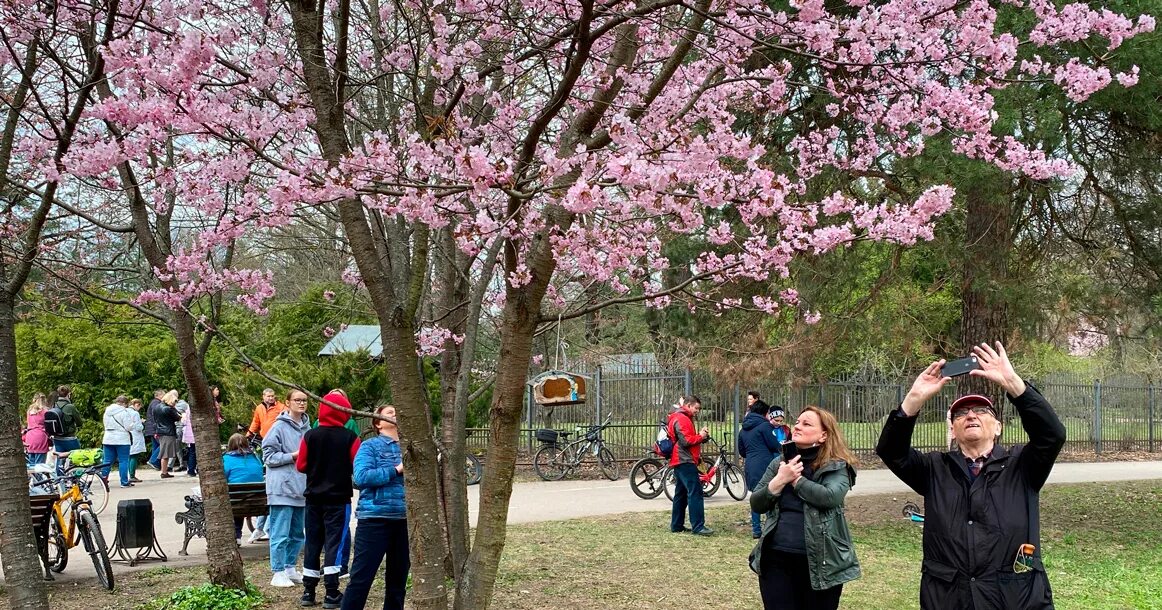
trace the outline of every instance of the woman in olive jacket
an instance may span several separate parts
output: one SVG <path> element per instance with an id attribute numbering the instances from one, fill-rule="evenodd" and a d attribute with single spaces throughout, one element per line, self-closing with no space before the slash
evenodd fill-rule
<path id="1" fill-rule="evenodd" d="M 750 499 L 752 511 L 766 513 L 761 538 L 750 555 L 750 566 L 759 576 L 760 593 L 766 610 L 833 610 L 838 608 L 843 583 L 859 578 L 860 572 L 844 511 L 844 500 L 855 479 L 855 459 L 846 445 L 835 418 L 829 411 L 809 405 L 799 415 L 791 439 L 799 453 L 785 463 L 782 455 L 773 460 Z"/>

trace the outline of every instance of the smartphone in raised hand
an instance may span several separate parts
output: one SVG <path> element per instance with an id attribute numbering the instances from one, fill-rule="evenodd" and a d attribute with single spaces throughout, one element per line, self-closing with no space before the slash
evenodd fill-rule
<path id="1" fill-rule="evenodd" d="M 783 463 L 788 463 L 800 452 L 794 442 L 786 441 L 781 444 L 781 454 L 783 458 Z"/>
<path id="2" fill-rule="evenodd" d="M 966 374 L 973 370 L 977 370 L 981 368 L 977 356 L 973 355 L 968 357 L 947 362 L 941 367 L 941 377 L 954 377 Z"/>

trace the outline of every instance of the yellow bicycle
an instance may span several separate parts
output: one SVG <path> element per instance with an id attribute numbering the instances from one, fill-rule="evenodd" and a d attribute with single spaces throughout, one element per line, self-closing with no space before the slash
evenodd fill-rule
<path id="1" fill-rule="evenodd" d="M 37 481 L 32 485 L 55 491 L 62 490 L 59 497 L 54 503 L 50 517 L 48 543 L 48 567 L 59 574 L 68 564 L 68 550 L 83 543 L 86 553 L 90 554 L 99 582 L 108 590 L 114 590 L 114 579 L 106 542 L 91 502 L 84 492 L 85 479 L 105 468 L 103 464 L 80 470 L 76 470 L 66 475 Z"/>

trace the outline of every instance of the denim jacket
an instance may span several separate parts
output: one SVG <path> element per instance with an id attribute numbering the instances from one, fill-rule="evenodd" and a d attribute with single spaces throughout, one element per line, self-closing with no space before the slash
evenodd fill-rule
<path id="1" fill-rule="evenodd" d="M 396 472 L 395 467 L 403 461 L 398 441 L 386 436 L 379 435 L 362 443 L 354 460 L 354 486 L 360 490 L 356 511 L 357 519 L 374 518 L 406 519 L 404 484 L 403 475 Z"/>

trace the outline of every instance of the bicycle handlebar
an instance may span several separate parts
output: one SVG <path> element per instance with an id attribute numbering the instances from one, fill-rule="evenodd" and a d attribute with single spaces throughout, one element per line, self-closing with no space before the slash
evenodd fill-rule
<path id="1" fill-rule="evenodd" d="M 112 464 L 99 464 L 81 469 L 73 469 L 73 471 L 56 477 L 52 477 L 31 483 L 34 485 L 45 485 L 51 483 L 55 483 L 70 480 L 76 480 L 88 474 L 96 474 L 102 469 Z"/>

